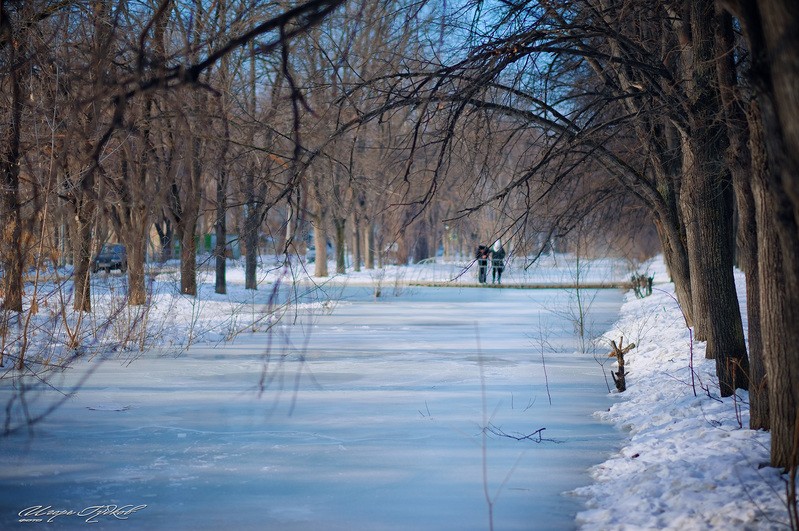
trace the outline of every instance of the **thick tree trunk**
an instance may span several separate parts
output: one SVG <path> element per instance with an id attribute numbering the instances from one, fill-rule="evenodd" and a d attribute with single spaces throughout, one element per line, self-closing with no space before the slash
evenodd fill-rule
<path id="1" fill-rule="evenodd" d="M 766 88 L 769 97 L 773 102 L 773 115 L 769 120 L 773 121 L 774 133 L 778 136 L 785 149 L 769 154 L 773 157 L 779 157 L 779 164 L 783 177 L 783 187 L 791 201 L 795 223 L 799 225 L 799 93 L 797 89 L 799 84 L 799 8 L 795 0 L 760 0 L 756 2 L 760 14 L 762 35 L 759 39 L 765 48 L 756 50 L 759 72 L 768 76 Z M 767 69 L 762 69 L 762 59 L 768 62 Z M 799 265 L 789 263 L 795 272 Z"/>
<path id="2" fill-rule="evenodd" d="M 429 225 L 426 219 L 421 219 L 416 225 L 414 232 L 417 235 L 412 243 L 412 249 L 411 254 L 413 262 L 417 263 L 429 258 L 430 237 L 429 233 L 430 229 Z"/>
<path id="3" fill-rule="evenodd" d="M 259 252 L 259 238 L 262 210 L 262 206 L 256 193 L 255 176 L 255 168 L 251 166 L 247 168 L 247 172 L 245 180 L 246 184 L 246 197 L 247 199 L 243 230 L 246 255 L 245 256 L 245 289 L 257 290 L 257 268 Z"/>
<path id="4" fill-rule="evenodd" d="M 761 270 L 761 282 L 769 285 L 764 290 L 773 303 L 764 307 L 764 341 L 768 354 L 766 365 L 770 395 L 772 443 L 771 452 L 772 465 L 793 468 L 799 465 L 799 451 L 797 437 L 799 426 L 799 306 L 799 97 L 796 92 L 799 81 L 799 10 L 793 0 L 765 0 L 756 2 L 761 15 L 764 49 L 758 49 L 754 69 L 765 77 L 756 80 L 763 117 L 770 167 L 768 211 L 772 214 L 773 227 L 779 241 L 779 248 L 771 249 L 767 258 L 760 261 L 767 271 Z M 776 247 L 777 242 L 769 241 Z"/>
<path id="5" fill-rule="evenodd" d="M 123 150 L 123 157 L 121 163 L 120 179 L 115 186 L 119 199 L 106 206 L 117 234 L 125 245 L 127 250 L 127 263 L 122 266 L 127 267 L 128 281 L 128 304 L 134 306 L 146 304 L 145 270 L 146 246 L 151 217 L 151 205 L 147 202 L 149 166 L 147 159 L 150 146 L 148 127 L 143 127 L 142 153 L 137 156 Z M 128 172 L 131 164 L 138 166 L 138 171 Z"/>
<path id="6" fill-rule="evenodd" d="M 186 295 L 197 296 L 196 267 L 196 248 L 195 231 L 197 216 L 188 214 L 184 212 L 188 219 L 194 220 L 194 223 L 186 223 L 179 229 L 181 240 L 181 264 L 180 268 L 181 286 L 181 293 Z"/>
<path id="7" fill-rule="evenodd" d="M 780 225 L 780 219 L 788 218 L 791 207 L 781 190 L 770 190 L 770 184 L 756 177 L 754 185 L 758 225 L 760 288 L 761 322 L 770 411 L 770 427 L 772 434 L 771 459 L 773 466 L 790 467 L 796 464 L 795 440 L 799 394 L 796 383 L 799 379 L 799 367 L 797 363 L 797 350 L 799 346 L 799 332 L 796 325 L 799 320 L 799 301 L 795 295 L 786 293 L 793 272 L 786 270 L 787 263 L 780 240 L 780 233 L 784 230 Z"/>
<path id="8" fill-rule="evenodd" d="M 655 224 L 664 252 L 664 257 L 671 279 L 675 286 L 675 293 L 681 309 L 689 326 L 693 326 L 693 302 L 691 291 L 690 269 L 687 251 L 678 229 L 673 224 L 662 222 L 659 217 L 655 217 Z"/>
<path id="9" fill-rule="evenodd" d="M 132 306 L 144 305 L 147 301 L 147 293 L 145 279 L 146 232 L 147 231 L 137 231 L 126 241 L 128 276 L 128 304 Z"/>
<path id="10" fill-rule="evenodd" d="M 364 263 L 365 269 L 374 269 L 375 265 L 374 235 L 374 229 L 372 224 L 367 218 L 365 221 L 365 228 L 363 231 L 363 247 L 365 252 Z"/>
<path id="11" fill-rule="evenodd" d="M 145 304 L 147 300 L 147 293 L 145 279 L 145 269 L 147 241 L 150 224 L 150 214 L 147 206 L 141 205 L 126 205 L 119 208 L 116 213 L 115 229 L 120 236 L 126 247 L 127 255 L 128 295 L 128 305 L 137 306 Z"/>
<path id="12" fill-rule="evenodd" d="M 329 274 L 327 262 L 328 262 L 327 247 L 327 235 L 321 224 L 317 222 L 313 227 L 315 251 L 314 276 L 319 277 L 327 277 Z"/>
<path id="13" fill-rule="evenodd" d="M 201 139 L 195 134 L 190 142 L 190 170 L 189 181 L 183 201 L 180 216 L 181 256 L 181 293 L 193 296 L 197 296 L 197 284 L 196 247 L 195 234 L 200 212 L 201 183 L 202 163 L 201 159 L 202 143 Z M 199 128 L 199 123 L 194 125 Z"/>
<path id="14" fill-rule="evenodd" d="M 736 68 L 734 58 L 735 45 L 732 18 L 728 13 L 719 13 L 717 36 L 717 64 L 720 92 L 724 110 L 726 127 L 729 144 L 724 158 L 732 175 L 738 218 L 736 230 L 737 238 L 737 263 L 746 275 L 747 326 L 750 369 L 749 375 L 750 407 L 750 428 L 755 429 L 769 429 L 769 411 L 761 327 L 760 283 L 758 267 L 758 249 L 757 222 L 754 198 L 751 183 L 753 173 L 761 172 L 761 176 L 754 178 L 762 180 L 767 169 L 765 164 L 766 156 L 759 119 L 748 119 L 744 109 L 745 102 L 739 101 Z M 753 164 L 752 153 L 756 153 L 758 160 Z"/>
<path id="15" fill-rule="evenodd" d="M 74 297 L 73 308 L 77 311 L 91 312 L 91 306 L 90 273 L 93 247 L 94 204 L 90 201 L 86 201 L 82 204 L 77 206 L 74 225 L 75 231 L 73 240 L 75 244 L 74 249 L 74 269 L 73 273 L 74 283 Z"/>
<path id="16" fill-rule="evenodd" d="M 342 218 L 334 217 L 333 221 L 335 233 L 336 274 L 342 274 L 346 273 L 346 219 Z"/>
<path id="17" fill-rule="evenodd" d="M 227 181 L 226 170 L 222 168 L 221 173 L 217 180 L 217 202 L 215 230 L 216 241 L 215 252 L 215 292 L 219 294 L 226 294 L 226 251 L 227 229 L 226 224 L 227 202 Z M 222 162 L 224 165 L 224 156 Z"/>
<path id="18" fill-rule="evenodd" d="M 353 214 L 352 229 L 352 239 L 351 237 L 353 253 L 353 270 L 357 272 L 361 272 L 361 263 L 362 259 L 361 252 L 361 239 L 360 218 L 357 212 Z"/>
<path id="19" fill-rule="evenodd" d="M 24 257 L 22 224 L 19 191 L 19 164 L 21 155 L 20 130 L 22 115 L 22 82 L 20 73 L 21 67 L 14 65 L 16 61 L 16 40 L 7 46 L 11 56 L 7 64 L 12 65 L 10 74 L 12 91 L 10 113 L 3 138 L 4 142 L 4 151 L 0 157 L 0 172 L 2 176 L 2 200 L 0 204 L 3 225 L 0 235 L 2 239 L 2 253 L 1 257 L 3 269 L 3 309 L 21 313 L 24 287 L 23 272 Z"/>
<path id="20" fill-rule="evenodd" d="M 24 278 L 24 263 L 25 253 L 19 204 L 11 205 L 17 197 L 15 192 L 7 192 L 3 207 L 8 209 L 3 216 L 4 226 L 0 235 L 1 240 L 0 245 L 3 274 L 2 283 L 2 309 L 14 312 L 22 312 L 23 308 Z"/>
<path id="21" fill-rule="evenodd" d="M 724 190 L 724 170 L 718 159 L 724 151 L 714 141 L 719 131 L 696 131 L 689 143 L 693 155 L 690 166 L 684 177 L 682 199 L 687 231 L 694 318 L 697 340 L 707 340 L 706 357 L 716 360 L 717 371 L 722 396 L 730 396 L 736 388 L 747 388 L 749 370 L 741 317 L 733 274 L 733 257 L 731 235 L 732 210 Z"/>
<path id="22" fill-rule="evenodd" d="M 691 25 L 690 88 L 691 112 L 689 118 L 690 135 L 685 134 L 683 146 L 684 172 L 680 198 L 687 237 L 696 338 L 707 341 L 706 356 L 715 360 L 721 395 L 730 396 L 736 388 L 747 389 L 749 377 L 748 359 L 733 273 L 732 201 L 730 178 L 723 159 L 727 144 L 717 86 L 717 74 L 715 64 L 715 41 L 712 25 L 703 23 L 716 15 L 712 0 L 692 0 L 689 4 Z"/>
<path id="23" fill-rule="evenodd" d="M 248 200 L 248 206 L 246 215 L 244 221 L 244 238 L 246 255 L 245 256 L 245 289 L 257 290 L 257 272 L 260 217 L 260 210 L 253 197 Z"/>
<path id="24" fill-rule="evenodd" d="M 761 282 L 761 275 L 774 266 L 772 258 L 761 254 L 771 255 L 773 251 L 766 250 L 769 240 L 774 238 L 771 228 L 770 214 L 765 203 L 767 199 L 765 189 L 769 171 L 760 113 L 756 102 L 750 102 L 747 111 L 747 117 L 749 125 L 749 151 L 751 159 L 752 178 L 745 184 L 739 185 L 748 187 L 752 202 L 751 208 L 747 200 L 739 209 L 746 213 L 741 217 L 748 218 L 752 215 L 748 210 L 753 209 L 754 218 L 748 221 L 755 229 L 754 239 L 743 242 L 747 284 L 747 302 L 749 329 L 750 363 L 750 375 L 752 382 L 750 389 L 750 428 L 755 429 L 769 429 L 771 425 L 769 402 L 770 398 L 767 367 L 767 358 L 769 354 L 764 336 L 775 332 L 763 326 L 771 326 L 770 321 L 764 321 L 764 313 L 769 311 L 769 305 L 774 294 L 772 284 Z"/>
<path id="25" fill-rule="evenodd" d="M 174 232 L 172 222 L 168 219 L 163 219 L 163 228 L 160 223 L 155 223 L 154 226 L 158 235 L 161 247 L 161 260 L 165 262 L 172 259 L 174 255 Z"/>
<path id="26" fill-rule="evenodd" d="M 771 448 L 771 464 L 776 467 L 795 468 L 799 463 L 796 435 L 799 422 L 799 339 L 799 243 L 799 101 L 796 90 L 799 80 L 799 11 L 795 0 L 762 0 L 751 2 L 720 0 L 740 20 L 750 48 L 752 65 L 750 78 L 756 95 L 749 116 L 762 124 L 767 157 L 767 171 L 754 171 L 752 184 L 757 219 L 761 316 L 761 327 L 770 410 Z M 764 158 L 753 149 L 754 168 L 758 168 L 759 159 Z"/>

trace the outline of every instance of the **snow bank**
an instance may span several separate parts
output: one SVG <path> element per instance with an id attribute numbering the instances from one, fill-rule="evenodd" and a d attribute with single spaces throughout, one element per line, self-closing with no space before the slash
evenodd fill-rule
<path id="1" fill-rule="evenodd" d="M 617 454 L 591 470 L 595 484 L 573 491 L 576 495 L 586 497 L 587 510 L 577 515 L 577 523 L 583 530 L 676 529 L 789 529 L 785 497 L 786 476 L 769 466 L 769 433 L 749 430 L 748 393 L 739 390 L 736 396 L 721 399 L 715 374 L 715 361 L 705 359 L 705 343 L 693 342 L 675 298 L 673 284 L 658 283 L 651 297 L 639 300 L 629 294 L 618 321 L 606 335 L 608 340 L 623 337 L 639 346 L 626 355 L 627 391 L 615 395 L 618 401 L 608 410 L 595 414 L 629 433 L 629 440 Z M 745 291 L 743 275 L 737 273 L 739 300 L 745 313 Z M 656 265 L 656 278 L 667 279 L 662 263 Z"/>

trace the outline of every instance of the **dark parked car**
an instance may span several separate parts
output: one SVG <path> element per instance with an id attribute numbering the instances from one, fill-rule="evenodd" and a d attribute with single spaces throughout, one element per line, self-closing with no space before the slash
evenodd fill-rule
<path id="1" fill-rule="evenodd" d="M 102 269 L 108 272 L 113 269 L 118 269 L 125 274 L 127 267 L 127 259 L 125 246 L 121 244 L 104 244 L 98 255 L 95 258 L 92 264 L 92 272 L 95 273 Z"/>

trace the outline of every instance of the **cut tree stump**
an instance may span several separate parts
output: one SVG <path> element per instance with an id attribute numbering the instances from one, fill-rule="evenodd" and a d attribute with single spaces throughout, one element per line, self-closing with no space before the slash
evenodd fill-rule
<path id="1" fill-rule="evenodd" d="M 610 371 L 616 388 L 620 392 L 626 391 L 626 377 L 624 359 L 624 355 L 636 346 L 635 343 L 631 343 L 627 346 L 623 348 L 623 337 L 621 335 L 618 346 L 615 341 L 611 340 L 612 350 L 608 356 L 617 358 L 618 368 L 617 372 Z"/>

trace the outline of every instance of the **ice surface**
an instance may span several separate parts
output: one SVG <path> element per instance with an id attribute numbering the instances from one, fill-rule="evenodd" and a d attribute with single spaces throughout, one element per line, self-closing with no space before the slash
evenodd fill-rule
<path id="1" fill-rule="evenodd" d="M 2 529 L 29 528 L 17 513 L 30 506 L 76 511 L 96 505 L 147 506 L 126 516 L 125 529 L 230 529 L 327 530 L 488 529 L 487 493 L 492 500 L 495 529 L 571 529 L 583 499 L 562 494 L 592 481 L 586 471 L 618 449 L 622 433 L 591 415 L 612 405 L 601 367 L 590 354 L 578 354 L 568 313 L 568 292 L 551 290 L 416 288 L 375 300 L 369 287 L 341 287 L 334 306 L 319 306 L 286 317 L 268 334 L 239 334 L 232 344 L 196 345 L 179 357 L 149 352 L 132 361 L 81 361 L 53 384 L 68 390 L 89 368 L 95 372 L 68 401 L 32 430 L 4 439 L 0 472 Z M 591 310 L 593 330 L 600 334 L 616 320 L 622 293 L 606 289 L 598 293 Z M 59 397 L 56 391 L 29 391 L 29 412 L 35 416 Z M 85 529 L 85 517 L 61 515 L 48 528 Z M 543 428 L 541 443 L 481 432 L 487 421 L 497 433 L 522 436 Z M 102 516 L 91 529 L 122 529 L 115 516 Z M 4 387 L 1 398 L 5 404 L 15 391 Z"/>

